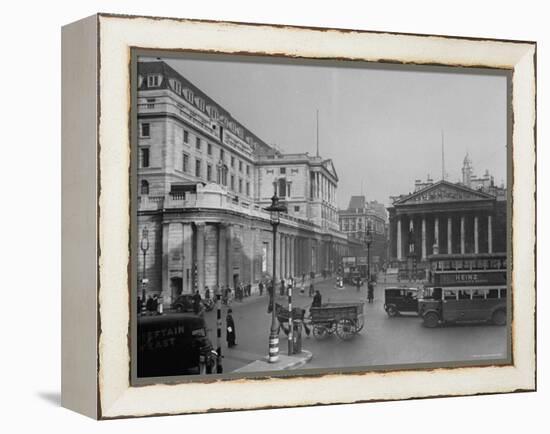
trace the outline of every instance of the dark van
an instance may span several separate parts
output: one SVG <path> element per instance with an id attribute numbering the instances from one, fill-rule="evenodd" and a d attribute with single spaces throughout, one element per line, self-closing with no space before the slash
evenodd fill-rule
<path id="1" fill-rule="evenodd" d="M 385 299 L 384 308 L 389 317 L 397 316 L 403 312 L 414 313 L 418 313 L 418 288 L 410 287 L 393 287 L 391 288 L 386 288 L 385 293 Z"/>
<path id="2" fill-rule="evenodd" d="M 213 366 L 216 362 L 216 354 L 208 337 L 205 321 L 201 316 L 183 313 L 176 313 L 159 316 L 142 316 L 138 318 L 137 341 L 137 377 L 151 377 L 198 374 L 214 372 Z"/>

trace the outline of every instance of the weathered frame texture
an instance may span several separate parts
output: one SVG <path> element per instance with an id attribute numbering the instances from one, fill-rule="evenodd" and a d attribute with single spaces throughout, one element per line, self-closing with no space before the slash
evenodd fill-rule
<path id="1" fill-rule="evenodd" d="M 173 414 L 448 396 L 530 391 L 536 388 L 535 308 L 536 304 L 535 271 L 536 217 L 535 211 L 536 126 L 536 43 L 508 41 L 250 24 L 245 24 L 99 14 L 65 27 L 63 31 L 63 157 L 63 405 L 90 416 L 103 419 L 161 414 Z M 494 68 L 512 70 L 512 115 L 513 183 L 509 184 L 513 196 L 512 223 L 512 365 L 318 375 L 292 378 L 230 379 L 131 387 L 129 334 L 130 312 L 130 199 L 131 195 L 130 174 L 130 64 L 132 48 L 165 50 L 270 55 L 317 59 L 341 59 L 410 64 Z M 95 206 L 78 210 L 81 225 L 74 225 L 74 207 L 78 202 L 74 191 L 87 188 L 87 197 Z M 79 74 L 72 74 L 69 65 L 86 61 L 88 66 Z M 95 158 L 85 161 L 75 158 L 82 146 Z M 77 304 L 81 296 L 94 300 L 93 306 Z M 83 237 L 83 232 L 98 238 L 75 240 L 71 231 Z M 86 339 L 78 340 L 75 334 L 77 323 Z M 71 261 L 83 265 L 69 270 Z M 85 275 L 93 276 L 92 281 L 81 282 Z M 75 163 L 81 170 L 66 170 Z"/>

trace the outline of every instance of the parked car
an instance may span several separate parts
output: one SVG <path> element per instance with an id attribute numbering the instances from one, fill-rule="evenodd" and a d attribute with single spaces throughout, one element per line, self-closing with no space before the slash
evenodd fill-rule
<path id="1" fill-rule="evenodd" d="M 142 316 L 138 317 L 137 340 L 137 374 L 139 378 L 165 376 L 210 373 L 215 372 L 215 367 L 217 356 L 208 337 L 204 318 L 198 315 L 186 313 L 172 313 L 160 316 Z"/>
<path id="2" fill-rule="evenodd" d="M 172 304 L 172 308 L 178 312 L 184 313 L 187 312 L 194 312 L 194 303 L 192 294 L 183 294 L 178 296 Z"/>
<path id="3" fill-rule="evenodd" d="M 385 299 L 384 308 L 389 317 L 395 317 L 403 312 L 414 313 L 418 313 L 418 303 L 419 289 L 414 287 L 390 287 L 385 289 Z"/>

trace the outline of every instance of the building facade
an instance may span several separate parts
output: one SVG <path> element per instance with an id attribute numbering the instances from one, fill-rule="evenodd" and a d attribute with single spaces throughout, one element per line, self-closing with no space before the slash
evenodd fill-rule
<path id="1" fill-rule="evenodd" d="M 387 212 L 383 204 L 376 201 L 367 201 L 364 195 L 359 196 L 351 196 L 347 210 L 339 210 L 339 218 L 340 230 L 345 233 L 351 238 L 361 242 L 365 239 L 367 229 L 370 229 L 372 240 L 370 247 L 370 258 L 374 273 L 387 261 L 388 242 L 387 237 Z M 363 246 L 362 256 L 366 256 L 366 246 Z"/>
<path id="2" fill-rule="evenodd" d="M 464 161 L 462 182 L 452 183 L 445 180 L 434 182 L 428 177 L 427 182 L 415 181 L 415 192 L 393 198 L 393 204 L 389 208 L 390 256 L 393 267 L 406 268 L 411 260 L 420 268 L 425 267 L 428 256 L 433 254 L 506 253 L 507 210 L 506 191 L 505 187 L 497 187 L 488 173 L 482 178 L 472 176 L 470 159 L 467 155 Z"/>
<path id="3" fill-rule="evenodd" d="M 270 204 L 274 192 L 287 204 L 288 212 L 282 216 L 277 237 L 277 256 L 275 260 L 278 278 L 332 270 L 338 265 L 340 257 L 359 247 L 339 230 L 336 204 L 337 174 L 331 161 L 307 154 L 284 154 L 261 140 L 205 93 L 163 61 L 138 63 L 138 231 L 139 244 L 148 248 L 140 250 L 138 272 L 145 280 L 144 288 L 148 294 L 160 294 L 167 305 L 180 294 L 226 286 L 233 287 L 239 283 L 256 285 L 261 280 L 271 277 L 273 261 L 273 235 L 269 215 L 264 208 Z"/>

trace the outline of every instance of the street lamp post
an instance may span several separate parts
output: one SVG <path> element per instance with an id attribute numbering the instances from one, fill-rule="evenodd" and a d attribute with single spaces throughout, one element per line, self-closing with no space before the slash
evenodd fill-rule
<path id="1" fill-rule="evenodd" d="M 372 242 L 372 236 L 370 228 L 370 224 L 367 228 L 365 235 L 365 241 L 367 248 L 367 282 L 370 282 L 371 277 L 370 262 L 370 246 Z"/>
<path id="2" fill-rule="evenodd" d="M 273 277 L 272 275 L 273 282 L 272 287 L 271 308 L 272 318 L 269 339 L 269 348 L 268 363 L 277 363 L 279 354 L 278 329 L 276 321 L 275 301 L 276 287 L 275 289 L 276 281 L 276 247 L 277 243 L 276 240 L 277 228 L 280 222 L 280 213 L 288 211 L 285 204 L 279 202 L 279 199 L 275 193 L 271 200 L 272 202 L 270 207 L 265 208 L 266 211 L 270 212 L 270 219 L 273 230 Z"/>
<path id="3" fill-rule="evenodd" d="M 142 283 L 142 298 L 143 306 L 145 306 L 146 288 L 147 279 L 146 278 L 146 255 L 149 248 L 148 229 L 147 227 L 144 227 L 142 232 L 141 245 L 140 245 L 143 255 L 143 260 Z"/>

